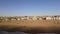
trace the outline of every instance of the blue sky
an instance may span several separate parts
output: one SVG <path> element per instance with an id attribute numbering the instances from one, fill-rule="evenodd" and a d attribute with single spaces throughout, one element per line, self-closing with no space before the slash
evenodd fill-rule
<path id="1" fill-rule="evenodd" d="M 35 16 L 48 15 L 60 15 L 60 0 L 0 0 L 0 16 Z"/>

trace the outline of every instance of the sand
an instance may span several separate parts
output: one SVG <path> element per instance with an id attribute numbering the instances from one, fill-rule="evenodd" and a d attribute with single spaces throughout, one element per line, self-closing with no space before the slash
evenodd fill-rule
<path id="1" fill-rule="evenodd" d="M 18 20 L 13 20 L 11 21 L 2 21 L 0 24 L 0 28 L 5 29 L 3 30 L 9 31 L 16 30 L 26 32 L 33 32 L 31 31 L 38 32 L 60 32 L 60 20 L 24 20 L 16 21 Z"/>

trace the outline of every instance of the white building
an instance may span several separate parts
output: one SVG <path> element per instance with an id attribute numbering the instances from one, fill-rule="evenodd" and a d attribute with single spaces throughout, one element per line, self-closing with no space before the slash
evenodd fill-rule
<path id="1" fill-rule="evenodd" d="M 60 16 L 58 19 L 60 20 Z"/>
<path id="2" fill-rule="evenodd" d="M 36 20 L 37 20 L 37 17 L 35 16 L 31 19 Z"/>
<path id="3" fill-rule="evenodd" d="M 33 20 L 33 16 L 29 16 L 28 15 L 27 20 Z"/>
<path id="4" fill-rule="evenodd" d="M 46 20 L 53 20 L 53 18 L 51 17 L 46 17 Z"/>
<path id="5" fill-rule="evenodd" d="M 43 20 L 42 17 L 37 17 L 37 20 Z"/>
<path id="6" fill-rule="evenodd" d="M 17 20 L 22 20 L 19 18 L 17 18 Z"/>
<path id="7" fill-rule="evenodd" d="M 21 20 L 27 20 L 27 18 L 25 17 L 21 17 Z"/>

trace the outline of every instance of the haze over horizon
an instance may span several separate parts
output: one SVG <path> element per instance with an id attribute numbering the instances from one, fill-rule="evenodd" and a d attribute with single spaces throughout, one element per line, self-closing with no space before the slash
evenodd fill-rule
<path id="1" fill-rule="evenodd" d="M 60 0 L 0 0 L 0 16 L 38 16 L 49 15 L 47 16 L 52 15 L 60 15 Z"/>

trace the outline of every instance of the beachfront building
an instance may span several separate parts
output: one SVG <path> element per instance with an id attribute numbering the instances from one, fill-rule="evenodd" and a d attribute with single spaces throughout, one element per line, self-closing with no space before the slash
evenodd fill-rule
<path id="1" fill-rule="evenodd" d="M 60 16 L 59 19 L 60 21 Z"/>
<path id="2" fill-rule="evenodd" d="M 17 18 L 17 20 L 21 20 L 21 18 Z"/>
<path id="3" fill-rule="evenodd" d="M 36 20 L 37 20 L 37 17 L 35 16 L 31 19 Z"/>
<path id="4" fill-rule="evenodd" d="M 48 16 L 47 15 L 46 20 L 52 20 L 55 19 L 51 16 Z"/>
<path id="5" fill-rule="evenodd" d="M 33 16 L 29 16 L 28 15 L 27 20 L 33 20 Z"/>
<path id="6" fill-rule="evenodd" d="M 27 20 L 27 16 L 23 16 L 22 15 L 21 20 Z"/>
<path id="7" fill-rule="evenodd" d="M 43 20 L 41 16 L 37 16 L 37 18 L 36 16 L 37 20 Z"/>
<path id="8" fill-rule="evenodd" d="M 60 16 L 25 16 L 15 17 L 11 16 L 13 17 L 0 17 L 0 20 L 6 20 L 4 21 L 11 20 L 60 20 Z"/>
<path id="9" fill-rule="evenodd" d="M 10 17 L 7 19 L 12 20 L 16 20 L 16 18 L 14 17 Z"/>

